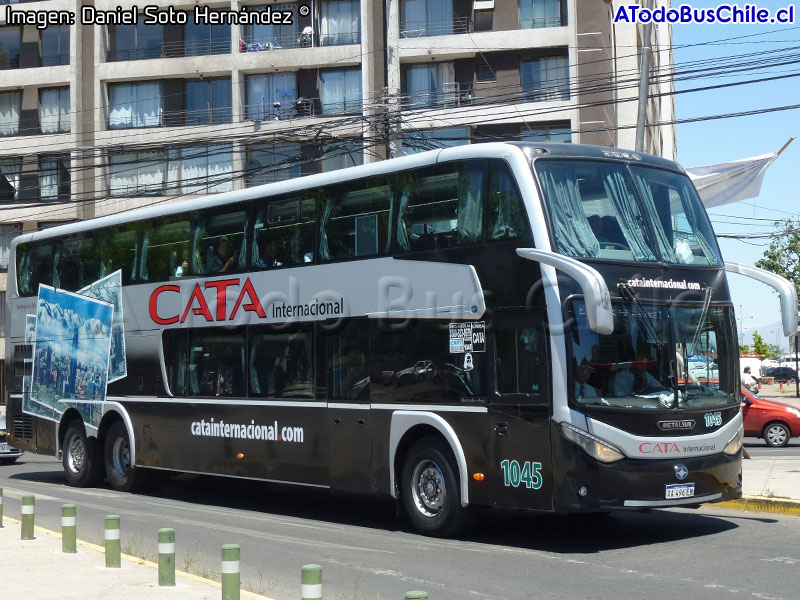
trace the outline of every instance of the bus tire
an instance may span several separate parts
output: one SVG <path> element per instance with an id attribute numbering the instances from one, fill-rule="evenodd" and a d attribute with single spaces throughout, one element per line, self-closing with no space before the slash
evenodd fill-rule
<path id="1" fill-rule="evenodd" d="M 426 437 L 415 442 L 409 450 L 404 461 L 401 477 L 400 491 L 403 508 L 413 526 L 422 534 L 437 537 L 447 537 L 455 535 L 465 528 L 469 519 L 469 510 L 461 505 L 461 499 L 458 472 L 452 451 L 442 439 L 434 437 Z"/>
<path id="2" fill-rule="evenodd" d="M 146 469 L 137 468 L 131 464 L 130 442 L 127 429 L 122 421 L 116 421 L 109 428 L 105 435 L 104 452 L 104 460 L 106 476 L 110 486 L 117 491 L 130 492 L 136 491 L 145 487 L 149 479 L 149 473 Z"/>
<path id="3" fill-rule="evenodd" d="M 75 487 L 87 487 L 96 484 L 101 479 L 100 462 L 97 440 L 87 436 L 82 421 L 76 420 L 68 425 L 64 436 L 62 448 L 62 463 L 68 485 Z"/>

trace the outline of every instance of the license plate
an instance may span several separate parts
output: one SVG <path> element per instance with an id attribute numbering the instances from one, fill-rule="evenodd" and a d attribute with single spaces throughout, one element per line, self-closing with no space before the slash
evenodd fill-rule
<path id="1" fill-rule="evenodd" d="M 6 453 L 10 452 L 10 449 L 7 443 L 0 443 L 0 453 Z"/>
<path id="2" fill-rule="evenodd" d="M 667 485 L 665 499 L 671 499 L 688 498 L 694 496 L 695 488 L 695 483 L 687 483 L 685 484 L 679 484 Z"/>

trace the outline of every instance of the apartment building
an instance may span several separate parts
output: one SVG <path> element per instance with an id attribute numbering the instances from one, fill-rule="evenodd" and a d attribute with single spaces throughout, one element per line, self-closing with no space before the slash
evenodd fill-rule
<path id="1" fill-rule="evenodd" d="M 0 1 L 0 73 L 0 296 L 5 292 L 9 241 L 20 232 L 157 203 L 240 188 L 448 145 L 507 139 L 591 143 L 633 148 L 638 94 L 638 56 L 644 29 L 641 25 L 611 22 L 615 4 L 599 0 L 308 0 L 304 2 L 148 0 L 164 18 L 163 22 L 146 24 L 143 12 L 132 23 L 133 0 L 94 0 L 90 14 L 106 23 L 88 23 L 85 0 L 49 0 L 18 3 Z M 654 27 L 646 151 L 675 158 L 674 126 L 651 125 L 674 120 L 671 78 L 657 76 L 672 67 L 670 26 Z M 38 27 L 34 22 L 56 14 L 73 15 L 75 23 Z M 24 14 L 26 24 L 9 23 L 9 12 Z"/>

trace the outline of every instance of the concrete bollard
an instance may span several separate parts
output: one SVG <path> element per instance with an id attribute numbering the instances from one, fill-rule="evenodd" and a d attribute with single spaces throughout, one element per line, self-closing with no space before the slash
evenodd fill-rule
<path id="1" fill-rule="evenodd" d="M 301 580 L 301 600 L 322 600 L 322 566 L 315 564 L 302 565 Z"/>
<path id="2" fill-rule="evenodd" d="M 34 516 L 35 500 L 34 495 L 28 494 L 22 496 L 21 515 L 21 540 L 34 540 Z"/>
<path id="3" fill-rule="evenodd" d="M 236 544 L 227 544 L 222 546 L 221 569 L 222 600 L 240 600 L 240 546 Z"/>
<path id="4" fill-rule="evenodd" d="M 76 504 L 64 504 L 62 507 L 62 553 L 76 553 Z"/>
<path id="5" fill-rule="evenodd" d="M 158 582 L 159 586 L 175 586 L 175 531 L 171 528 L 163 528 L 158 530 Z"/>
<path id="6" fill-rule="evenodd" d="M 0 528 L 4 527 L 3 526 L 3 489 L 4 488 L 0 487 Z"/>
<path id="7" fill-rule="evenodd" d="M 423 591 L 415 590 L 406 592 L 405 596 L 405 600 L 427 600 L 428 596 L 427 592 Z"/>
<path id="8" fill-rule="evenodd" d="M 105 560 L 107 568 L 121 568 L 120 516 L 116 515 L 110 515 L 105 517 L 105 529 L 104 533 L 105 545 Z"/>

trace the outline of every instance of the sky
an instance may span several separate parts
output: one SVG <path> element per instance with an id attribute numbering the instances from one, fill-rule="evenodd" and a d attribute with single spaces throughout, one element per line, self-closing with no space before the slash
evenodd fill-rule
<path id="1" fill-rule="evenodd" d="M 721 163 L 777 151 L 793 136 L 800 138 L 800 110 L 795 109 L 757 115 L 679 124 L 676 129 L 678 160 L 685 168 Z M 800 139 L 796 139 L 767 170 L 759 197 L 708 210 L 716 233 L 737 234 L 769 233 L 776 230 L 771 220 L 790 218 L 800 221 L 800 184 L 795 176 L 800 168 Z M 673 24 L 674 63 L 677 71 L 688 62 L 784 48 L 800 48 L 800 3 L 795 2 L 795 25 Z M 675 95 L 676 117 L 682 119 L 800 104 L 800 76 L 781 80 Z M 778 296 L 769 287 L 739 275 L 729 275 L 729 283 L 739 328 L 745 343 L 750 343 L 753 330 L 758 330 L 766 342 L 788 348 L 788 343 L 781 333 Z M 766 55 L 753 58 L 754 68 L 734 77 L 708 78 L 676 82 L 676 90 L 800 72 L 800 55 L 789 51 L 778 57 Z M 768 240 L 751 240 L 747 243 L 737 240 L 719 239 L 724 260 L 754 265 L 768 247 Z M 773 11 L 790 5 L 789 0 L 759 0 L 756 5 Z M 706 0 L 694 0 L 690 4 L 695 7 L 716 7 L 719 3 Z M 751 36 L 703 46 L 686 46 L 742 36 Z M 673 6 L 679 5 L 681 0 L 673 0 Z"/>

